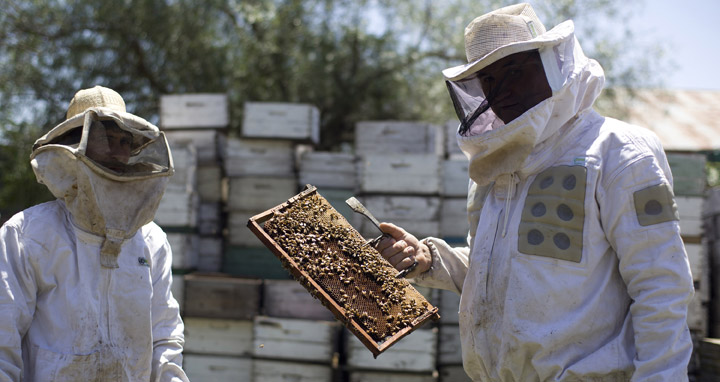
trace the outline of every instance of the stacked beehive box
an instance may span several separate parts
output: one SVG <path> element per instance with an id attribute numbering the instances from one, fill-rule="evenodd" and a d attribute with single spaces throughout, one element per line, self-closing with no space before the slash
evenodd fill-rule
<path id="1" fill-rule="evenodd" d="M 460 245 L 465 245 L 469 227 L 466 211 L 468 186 L 469 182 L 468 171 L 469 162 L 465 156 L 460 150 L 457 142 L 456 133 L 458 122 L 448 122 L 445 127 L 446 157 L 442 162 L 441 177 L 441 188 L 442 206 L 440 218 L 440 231 L 441 237 L 450 243 Z"/>
<path id="2" fill-rule="evenodd" d="M 686 153 L 668 152 L 667 156 L 673 175 L 674 182 L 673 186 L 680 219 L 681 233 L 689 259 L 695 287 L 695 295 L 688 309 L 688 325 L 695 336 L 701 338 L 707 335 L 708 319 L 707 305 L 710 297 L 710 287 L 706 249 L 702 243 L 703 231 L 702 220 L 704 195 L 706 190 L 705 155 L 700 153 Z"/>
<path id="3" fill-rule="evenodd" d="M 184 284 L 181 275 L 193 270 L 219 271 L 222 252 L 222 220 L 221 211 L 222 201 L 220 189 L 222 170 L 217 148 L 219 139 L 223 136 L 228 125 L 227 97 L 222 94 L 187 94 L 183 95 L 167 95 L 160 98 L 160 128 L 164 131 L 171 149 L 176 173 L 171 178 L 157 212 L 155 221 L 166 231 L 173 253 L 173 293 L 183 309 Z"/>
<path id="4" fill-rule="evenodd" d="M 440 378 L 440 382 L 470 382 L 470 378 L 465 374 L 462 364 L 462 354 L 459 325 L 459 317 L 458 315 L 460 296 L 456 293 L 449 291 L 443 290 L 439 292 L 440 309 L 443 313 L 440 320 L 439 331 L 438 362 L 438 370 Z"/>
<path id="5" fill-rule="evenodd" d="M 316 143 L 319 136 L 319 114 L 318 109 L 310 105 L 279 103 L 249 103 L 245 104 L 241 139 L 229 138 L 224 149 L 224 164 L 227 177 L 227 200 L 228 222 L 226 241 L 227 245 L 224 256 L 223 271 L 235 275 L 268 279 L 289 278 L 289 274 L 281 268 L 279 260 L 248 230 L 247 223 L 250 217 L 269 209 L 296 194 L 298 187 L 295 154 L 297 143 Z"/>
<path id="6" fill-rule="evenodd" d="M 444 153 L 443 144 L 443 134 L 439 127 L 426 123 L 385 121 L 373 122 L 358 122 L 355 129 L 355 148 L 358 162 L 359 198 L 374 215 L 381 221 L 393 222 L 419 237 L 438 236 L 440 232 L 440 182 L 441 160 Z M 360 223 L 359 232 L 366 237 L 377 237 L 380 233 L 369 220 L 363 219 Z"/>
<path id="7" fill-rule="evenodd" d="M 184 276 L 186 288 L 185 303 L 183 318 L 185 325 L 184 367 L 190 380 L 227 382 L 234 381 L 252 381 L 254 324 L 255 318 L 259 315 L 262 284 L 261 280 L 226 277 L 212 274 L 189 274 Z"/>

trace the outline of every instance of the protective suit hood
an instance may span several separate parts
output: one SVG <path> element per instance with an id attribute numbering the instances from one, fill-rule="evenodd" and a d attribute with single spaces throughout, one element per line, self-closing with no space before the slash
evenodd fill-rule
<path id="1" fill-rule="evenodd" d="M 119 97 L 115 92 L 106 88 L 97 87 L 78 91 L 68 111 L 68 119 L 51 130 L 35 142 L 31 156 L 31 165 L 39 183 L 46 185 L 53 195 L 62 201 L 72 216 L 73 223 L 81 229 L 105 238 L 101 249 L 101 262 L 104 267 L 117 268 L 117 256 L 124 240 L 132 237 L 140 227 L 152 221 L 169 179 L 173 172 L 172 158 L 164 134 L 155 126 L 143 119 L 126 112 L 116 104 L 110 105 L 102 100 L 89 107 L 77 111 L 78 100 L 84 96 L 109 95 Z M 115 136 L 102 123 L 112 125 L 123 137 L 127 152 L 117 165 L 111 165 L 90 153 L 111 144 Z"/>
<path id="2" fill-rule="evenodd" d="M 513 53 L 517 53 L 518 46 L 538 50 L 548 82 L 552 90 L 552 96 L 539 103 L 506 125 L 489 109 L 476 119 L 465 136 L 458 130 L 456 137 L 460 147 L 470 161 L 469 177 L 480 186 L 489 185 L 503 174 L 525 176 L 539 170 L 544 162 L 541 153 L 553 150 L 543 150 L 542 146 L 559 144 L 560 140 L 548 140 L 552 135 L 568 133 L 560 130 L 569 130 L 573 120 L 585 111 L 590 110 L 604 83 L 604 73 L 599 64 L 585 56 L 574 34 L 573 21 L 566 21 L 533 40 L 517 44 L 508 44 L 507 49 Z M 461 79 L 470 75 L 469 71 L 488 65 L 493 61 L 482 63 L 477 62 L 462 66 L 465 70 Z M 484 57 L 494 60 L 507 56 L 502 47 Z M 453 81 L 450 75 L 457 76 L 460 69 L 452 68 L 444 71 L 447 81 Z"/>

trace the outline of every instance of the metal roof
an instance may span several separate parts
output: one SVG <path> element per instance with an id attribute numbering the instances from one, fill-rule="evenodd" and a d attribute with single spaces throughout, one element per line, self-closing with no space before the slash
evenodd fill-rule
<path id="1" fill-rule="evenodd" d="M 697 151 L 720 150 L 720 91 L 706 90 L 677 90 L 655 89 L 634 90 L 635 94 L 631 99 L 621 95 L 620 99 L 627 99 L 623 104 L 626 114 L 622 119 L 627 122 L 648 128 L 658 135 L 666 151 Z"/>

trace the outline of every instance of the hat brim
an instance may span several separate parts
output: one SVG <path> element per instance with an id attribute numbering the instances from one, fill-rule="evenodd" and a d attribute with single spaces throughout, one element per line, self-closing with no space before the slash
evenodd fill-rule
<path id="1" fill-rule="evenodd" d="M 558 25 L 545 33 L 530 40 L 505 45 L 498 48 L 478 59 L 470 63 L 449 68 L 443 70 L 442 73 L 446 80 L 453 81 L 461 80 L 497 61 L 503 58 L 516 53 L 538 49 L 548 46 L 552 46 L 556 45 L 572 36 L 574 32 L 574 25 L 572 21 L 568 20 Z"/>

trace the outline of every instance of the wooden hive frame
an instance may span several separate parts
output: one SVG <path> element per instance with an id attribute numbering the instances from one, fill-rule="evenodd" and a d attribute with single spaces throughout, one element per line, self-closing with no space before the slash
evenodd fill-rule
<path id="1" fill-rule="evenodd" d="M 283 265 L 291 274 L 299 282 L 316 298 L 320 300 L 333 314 L 337 320 L 344 324 L 372 353 L 376 357 L 398 341 L 412 332 L 430 319 L 435 320 L 439 319 L 438 308 L 433 306 L 404 279 L 401 279 L 404 284 L 404 291 L 408 292 L 414 301 L 418 301 L 424 308 L 422 313 L 413 319 L 409 325 L 386 337 L 376 340 L 361 324 L 356 317 L 350 314 L 325 288 L 298 264 L 271 236 L 264 228 L 264 224 L 270 220 L 278 213 L 288 208 L 297 202 L 317 194 L 329 207 L 329 203 L 317 193 L 317 188 L 309 185 L 305 190 L 277 206 L 250 218 L 248 222 L 248 227 L 260 240 L 266 246 L 280 259 Z M 339 219 L 350 229 L 352 234 L 363 240 L 361 235 L 338 213 Z M 370 247 L 379 261 L 387 267 L 394 269 L 374 248 Z"/>

